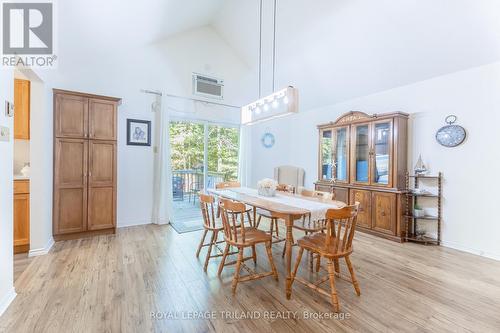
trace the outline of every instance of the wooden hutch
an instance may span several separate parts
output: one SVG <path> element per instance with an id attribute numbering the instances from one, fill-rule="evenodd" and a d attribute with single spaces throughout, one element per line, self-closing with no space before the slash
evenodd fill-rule
<path id="1" fill-rule="evenodd" d="M 315 184 L 316 190 L 332 192 L 337 200 L 352 203 L 358 200 L 361 204 L 357 222 L 358 230 L 400 242 L 404 241 L 405 235 L 405 196 L 407 164 L 407 147 L 408 137 L 407 132 L 408 114 L 399 112 L 369 115 L 362 112 L 353 111 L 343 115 L 334 122 L 318 125 L 319 134 L 318 180 Z"/>

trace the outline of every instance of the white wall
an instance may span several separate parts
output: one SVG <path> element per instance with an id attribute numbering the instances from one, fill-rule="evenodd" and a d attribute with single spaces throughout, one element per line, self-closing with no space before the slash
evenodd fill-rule
<path id="1" fill-rule="evenodd" d="M 500 228 L 493 209 L 497 204 L 497 190 L 500 185 L 500 178 L 496 177 L 500 156 L 498 132 L 500 121 L 500 61 L 492 64 L 466 70 L 336 104 L 312 110 L 303 110 L 295 116 L 259 125 L 253 128 L 253 160 L 257 162 L 251 176 L 253 185 L 262 177 L 272 176 L 273 167 L 279 164 L 290 164 L 306 168 L 306 186 L 312 187 L 317 178 L 318 135 L 316 125 L 334 120 L 343 113 L 353 110 L 360 110 L 371 114 L 395 111 L 411 113 L 409 147 L 409 166 L 411 170 L 420 152 L 433 173 L 444 172 L 443 226 L 442 235 L 444 245 L 500 260 L 500 243 L 498 239 Z M 450 114 L 458 115 L 458 123 L 468 130 L 468 138 L 464 144 L 455 148 L 444 148 L 435 141 L 435 131 L 444 125 L 444 118 Z M 258 141 L 267 129 L 276 134 L 276 146 L 266 150 Z"/>
<path id="2" fill-rule="evenodd" d="M 0 316 L 15 296 L 13 284 L 13 118 L 6 118 L 4 110 L 4 104 L 6 100 L 13 102 L 13 71 L 1 68 L 0 73 L 0 101 L 1 105 L 0 116 L 0 126 L 8 127 L 10 130 L 10 138 L 9 142 L 0 141 L 0 239 Z"/>

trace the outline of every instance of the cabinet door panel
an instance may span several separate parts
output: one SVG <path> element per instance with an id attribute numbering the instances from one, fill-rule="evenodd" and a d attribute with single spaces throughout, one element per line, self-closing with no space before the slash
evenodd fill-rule
<path id="1" fill-rule="evenodd" d="M 370 229 L 372 228 L 371 211 L 371 192 L 364 190 L 351 190 L 350 200 L 350 204 L 354 204 L 356 202 L 360 203 L 357 220 L 357 224 L 358 226 Z"/>
<path id="2" fill-rule="evenodd" d="M 346 188 L 335 187 L 333 191 L 334 195 L 334 200 L 340 201 L 346 203 L 350 202 L 349 201 L 348 199 L 349 195 L 348 196 L 349 190 Z"/>
<path id="3" fill-rule="evenodd" d="M 334 139 L 333 142 L 333 174 L 336 181 L 337 182 L 347 183 L 349 180 L 349 164 L 348 160 L 349 154 L 349 127 L 342 127 L 338 128 L 335 128 L 333 134 Z"/>
<path id="4" fill-rule="evenodd" d="M 97 187 L 95 188 L 90 188 L 89 191 L 88 222 L 88 230 L 95 230 L 113 228 L 115 225 L 115 189 L 112 187 Z"/>
<path id="5" fill-rule="evenodd" d="M 392 187 L 392 161 L 393 155 L 392 148 L 392 121 L 381 121 L 379 122 L 375 122 L 373 128 L 373 163 L 372 184 L 374 185 Z"/>
<path id="6" fill-rule="evenodd" d="M 30 81 L 25 80 L 15 79 L 14 100 L 14 138 L 19 139 L 30 140 Z"/>
<path id="7" fill-rule="evenodd" d="M 396 194 L 390 193 L 377 192 L 373 192 L 373 213 L 374 217 L 373 222 L 373 229 L 382 232 L 394 235 L 396 234 Z"/>
<path id="8" fill-rule="evenodd" d="M 62 188 L 57 190 L 55 194 L 57 198 L 56 199 L 57 205 L 55 211 L 57 222 L 55 225 L 55 234 L 61 234 L 86 231 L 87 229 L 87 190 L 85 186 L 84 188 Z"/>
<path id="9" fill-rule="evenodd" d="M 30 213 L 29 198 L 29 194 L 15 194 L 14 197 L 14 246 L 27 245 L 29 244 L 30 234 Z"/>
<path id="10" fill-rule="evenodd" d="M 117 137 L 116 132 L 116 103 L 108 101 L 91 99 L 89 103 L 89 136 L 91 139 L 108 140 L 116 140 Z"/>
<path id="11" fill-rule="evenodd" d="M 353 127 L 351 151 L 351 166 L 352 170 L 351 177 L 353 183 L 364 184 L 369 184 L 371 175 L 370 171 L 371 167 L 371 124 L 360 124 Z"/>
<path id="12" fill-rule="evenodd" d="M 55 104 L 55 133 L 56 137 L 86 138 L 88 135 L 88 99 L 83 97 L 69 95 L 57 94 Z"/>
<path id="13" fill-rule="evenodd" d="M 88 153 L 88 144 L 87 140 L 58 138 L 55 143 L 56 155 L 54 170 L 54 235 L 75 232 L 87 231 L 87 175 Z"/>
<path id="14" fill-rule="evenodd" d="M 319 154 L 320 164 L 320 171 L 319 169 L 320 176 L 320 180 L 331 180 L 333 177 L 333 130 L 331 129 L 320 130 L 320 150 Z"/>
<path id="15" fill-rule="evenodd" d="M 116 143 L 107 141 L 98 141 L 90 140 L 89 145 L 89 187 L 104 186 L 112 187 L 115 182 L 116 160 Z"/>

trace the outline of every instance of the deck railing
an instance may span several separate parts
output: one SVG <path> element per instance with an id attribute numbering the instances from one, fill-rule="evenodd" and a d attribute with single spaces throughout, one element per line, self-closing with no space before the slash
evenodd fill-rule
<path id="1" fill-rule="evenodd" d="M 174 200 L 183 200 L 185 194 L 195 191 L 200 191 L 204 189 L 204 176 L 203 171 L 197 170 L 176 170 L 172 172 L 172 184 L 173 194 Z M 211 172 L 209 171 L 207 174 L 207 186 L 211 188 L 215 187 L 215 184 L 221 182 L 225 181 L 225 173 Z"/>

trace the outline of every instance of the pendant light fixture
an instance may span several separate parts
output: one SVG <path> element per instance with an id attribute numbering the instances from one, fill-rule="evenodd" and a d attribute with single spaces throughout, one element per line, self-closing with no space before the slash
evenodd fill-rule
<path id="1" fill-rule="evenodd" d="M 259 99 L 258 100 L 246 105 L 241 108 L 241 121 L 243 125 L 250 125 L 290 115 L 298 112 L 298 90 L 291 86 L 285 88 L 278 91 L 275 90 L 276 56 L 276 29 L 277 7 L 277 0 L 274 0 L 273 13 L 273 38 L 272 71 L 272 87 L 273 93 L 262 98 L 262 28 L 263 6 L 263 0 L 260 0 L 259 23 L 259 63 L 258 67 L 259 71 L 258 80 Z"/>

